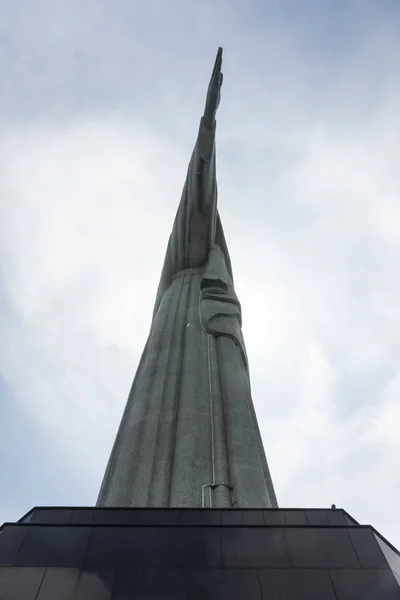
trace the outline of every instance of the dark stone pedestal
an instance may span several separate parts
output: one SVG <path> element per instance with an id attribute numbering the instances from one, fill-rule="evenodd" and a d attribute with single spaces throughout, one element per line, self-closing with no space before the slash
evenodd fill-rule
<path id="1" fill-rule="evenodd" d="M 111 509 L 75 508 L 35 508 L 17 523 L 7 523 L 0 529 L 0 600 L 13 600 L 231 600 L 400 600 L 400 557 L 398 552 L 371 527 L 358 525 L 344 510 L 305 509 L 236 510 L 232 509 Z"/>

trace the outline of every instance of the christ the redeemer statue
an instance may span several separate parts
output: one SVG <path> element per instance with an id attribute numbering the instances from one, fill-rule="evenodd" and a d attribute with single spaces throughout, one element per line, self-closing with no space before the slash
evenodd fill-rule
<path id="1" fill-rule="evenodd" d="M 155 304 L 150 334 L 140 361 L 100 490 L 97 506 L 118 507 L 276 507 L 277 503 L 251 398 L 248 363 L 241 327 L 241 307 L 234 290 L 231 264 L 217 207 L 217 194 L 215 148 L 215 116 L 220 101 L 222 52 L 220 47 L 216 58 L 197 139 L 189 165 L 183 192 L 169 241 Z"/>

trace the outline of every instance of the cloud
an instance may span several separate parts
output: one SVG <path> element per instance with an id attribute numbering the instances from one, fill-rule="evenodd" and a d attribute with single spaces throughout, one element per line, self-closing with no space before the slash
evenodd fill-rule
<path id="1" fill-rule="evenodd" d="M 21 132 L 13 132 L 2 140 L 2 151 L 6 164 L 2 185 L 3 198 L 7 195 L 9 203 L 3 203 L 2 269 L 8 301 L 19 318 L 19 331 L 12 327 L 2 357 L 3 373 L 18 391 L 26 408 L 46 431 L 51 431 L 74 463 L 83 456 L 89 479 L 95 462 L 97 467 L 97 485 L 102 476 L 98 461 L 99 436 L 106 435 L 109 446 L 123 406 L 128 384 L 148 332 L 152 307 L 147 300 L 157 284 L 160 260 L 152 249 L 159 244 L 163 249 L 173 212 L 165 207 L 164 190 L 171 188 L 171 178 L 164 157 L 172 154 L 169 145 L 126 123 L 112 116 L 103 122 L 83 122 L 54 129 L 48 124 Z M 149 176 L 153 160 L 159 164 L 157 181 Z M 158 222 L 151 222 L 155 209 L 158 214 Z M 108 448 L 104 447 L 102 458 L 105 463 Z M 108 432 L 110 417 L 114 430 Z M 147 200 L 154 197 L 154 206 Z"/>
<path id="2" fill-rule="evenodd" d="M 299 506 L 312 500 L 320 505 L 341 504 L 363 522 L 374 522 L 389 538 L 398 535 L 392 520 L 400 490 L 395 475 L 399 468 L 399 443 L 388 423 L 400 419 L 400 407 L 395 399 L 398 378 L 400 323 L 397 308 L 400 298 L 397 270 L 399 258 L 399 240 L 398 172 L 394 159 L 399 150 L 392 103 L 388 102 L 376 112 L 362 130 L 337 132 L 332 125 L 311 129 L 297 159 L 288 170 L 277 195 L 282 208 L 266 216 L 267 227 L 253 238 L 254 248 L 261 247 L 263 236 L 270 239 L 264 244 L 273 250 L 264 254 L 271 280 L 268 286 L 259 283 L 260 263 L 254 264 L 252 292 L 257 297 L 258 315 L 272 312 L 264 332 L 273 331 L 253 347 L 253 336 L 247 336 L 253 375 L 253 392 L 255 399 L 267 395 L 266 401 L 258 406 L 261 425 L 281 503 L 290 504 L 295 494 Z M 387 508 L 372 519 L 378 494 Z M 248 285 L 244 282 L 245 303 L 250 302 Z M 275 473 L 274 462 L 280 465 Z"/>
<path id="3" fill-rule="evenodd" d="M 400 450 L 395 425 L 399 420 L 399 338 L 399 180 L 396 158 L 399 154 L 397 59 L 399 53 L 390 11 L 378 10 L 376 3 L 356 3 L 338 18 L 323 2 L 310 13 L 295 11 L 296 3 L 282 3 L 283 7 L 214 3 L 192 8 L 178 1 L 166 12 L 162 4 L 151 2 L 152 22 L 146 9 L 133 11 L 122 2 L 120 14 L 105 1 L 95 10 L 91 2 L 78 10 L 75 2 L 42 3 L 42 11 L 25 12 L 14 4 L 4 16 L 9 31 L 7 68 L 12 82 L 2 103 L 9 118 L 0 135 L 1 251 L 2 302 L 0 354 L 7 409 L 18 406 L 8 420 L 10 438 L 30 424 L 22 446 L 31 461 L 45 464 L 50 446 L 54 488 L 45 475 L 36 486 L 20 487 L 32 466 L 19 459 L 7 465 L 9 497 L 1 507 L 2 519 L 9 519 L 12 502 L 27 510 L 41 498 L 44 503 L 93 504 L 133 375 L 147 335 L 163 257 L 195 135 L 214 51 L 220 43 L 225 44 L 225 77 L 218 132 L 218 167 L 220 210 L 232 258 L 237 291 L 243 307 L 244 332 L 249 355 L 254 400 L 280 504 L 284 506 L 343 506 L 360 521 L 372 523 L 395 544 L 400 545 L 400 530 L 394 521 L 400 492 L 398 480 Z"/>

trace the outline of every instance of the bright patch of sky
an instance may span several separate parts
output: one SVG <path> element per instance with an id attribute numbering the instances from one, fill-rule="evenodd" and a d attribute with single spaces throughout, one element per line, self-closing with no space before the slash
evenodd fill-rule
<path id="1" fill-rule="evenodd" d="M 143 2 L 74 0 L 22 0 L 17 3 L 1 3 L 0 67 L 4 87 L 0 101 L 0 267 L 1 271 L 0 336 L 0 521 L 17 519 L 34 505 L 93 505 L 130 386 L 147 334 L 166 244 L 179 199 L 217 46 L 224 46 L 224 79 L 217 134 L 219 205 L 234 268 L 236 287 L 243 309 L 244 331 L 251 367 L 253 396 L 280 506 L 324 507 L 336 503 L 361 522 L 372 524 L 395 545 L 400 546 L 400 527 L 397 516 L 400 493 L 400 282 L 399 133 L 400 5 L 390 1 L 207 1 L 195 4 L 180 0 Z"/>

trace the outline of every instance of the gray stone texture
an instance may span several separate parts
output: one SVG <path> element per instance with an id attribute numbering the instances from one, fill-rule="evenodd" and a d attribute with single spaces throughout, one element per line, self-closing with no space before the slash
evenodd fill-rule
<path id="1" fill-rule="evenodd" d="M 139 365 L 110 457 L 96 506 L 111 507 L 276 507 L 277 503 L 260 435 L 251 397 L 248 364 L 241 326 L 241 307 L 235 292 L 230 259 L 217 207 L 215 144 L 215 115 L 220 95 L 222 50 L 217 56 L 207 95 L 206 105 L 167 249 L 156 300 L 150 334 Z"/>

